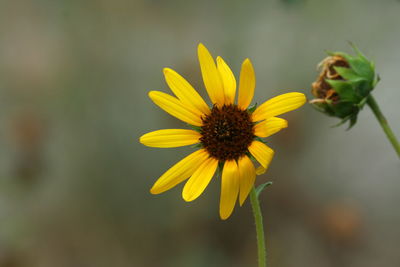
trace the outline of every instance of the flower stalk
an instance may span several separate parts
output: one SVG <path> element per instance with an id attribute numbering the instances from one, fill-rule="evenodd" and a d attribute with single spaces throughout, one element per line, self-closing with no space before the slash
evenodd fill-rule
<path id="1" fill-rule="evenodd" d="M 255 221 L 258 251 L 258 266 L 261 267 L 266 267 L 266 254 L 265 237 L 263 223 L 263 219 L 262 215 L 259 201 L 255 188 L 253 187 L 250 193 L 250 199 L 252 207 L 252 209 Z"/>
<path id="2" fill-rule="evenodd" d="M 367 101 L 368 106 L 372 109 L 373 112 L 381 126 L 387 137 L 391 143 L 396 152 L 400 159 L 400 144 L 391 129 L 385 117 L 381 111 L 377 103 L 371 94 L 369 97 Z"/>

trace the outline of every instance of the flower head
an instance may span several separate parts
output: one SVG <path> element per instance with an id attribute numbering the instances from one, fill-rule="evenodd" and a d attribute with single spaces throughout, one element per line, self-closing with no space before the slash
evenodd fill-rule
<path id="1" fill-rule="evenodd" d="M 182 196 L 185 201 L 192 201 L 201 195 L 219 168 L 221 173 L 220 217 L 225 220 L 230 216 L 239 197 L 239 205 L 243 204 L 255 182 L 256 174 L 261 174 L 265 172 L 272 159 L 274 151 L 266 145 L 263 139 L 287 127 L 287 121 L 277 116 L 302 106 L 306 100 L 305 96 L 301 93 L 289 93 L 277 96 L 265 102 L 257 108 L 249 108 L 254 92 L 256 82 L 253 66 L 249 59 L 244 60 L 241 68 L 238 92 L 238 100 L 235 105 L 236 89 L 236 80 L 230 68 L 221 57 L 217 57 L 216 62 L 203 44 L 198 45 L 198 56 L 204 84 L 212 104 L 211 108 L 187 81 L 176 72 L 168 68 L 164 69 L 164 75 L 168 85 L 176 97 L 157 91 L 150 91 L 149 96 L 153 102 L 168 113 L 192 126 L 193 130 L 187 129 L 165 129 L 148 133 L 140 137 L 140 142 L 146 146 L 155 147 L 176 147 L 199 144 L 200 149 L 187 156 L 173 166 L 159 178 L 150 190 L 151 194 L 159 194 L 188 179 L 183 189 Z M 256 169 L 252 160 L 258 161 L 261 165 Z"/>
<path id="2" fill-rule="evenodd" d="M 356 123 L 358 113 L 365 104 L 370 93 L 373 89 L 378 81 L 378 79 L 375 74 L 374 64 L 370 61 L 354 46 L 356 53 L 356 57 L 342 52 L 328 52 L 329 56 L 322 61 L 318 66 L 320 70 L 320 74 L 316 81 L 312 85 L 312 93 L 315 98 L 309 102 L 319 110 L 328 115 L 341 118 L 343 123 L 350 120 L 350 127 Z"/>

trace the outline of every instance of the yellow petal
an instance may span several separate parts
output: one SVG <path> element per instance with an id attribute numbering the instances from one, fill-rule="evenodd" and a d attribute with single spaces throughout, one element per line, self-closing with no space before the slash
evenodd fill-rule
<path id="1" fill-rule="evenodd" d="M 208 106 L 201 96 L 197 92 L 183 77 L 173 70 L 168 68 L 164 68 L 163 72 L 164 72 L 165 79 L 168 85 L 173 92 L 181 101 L 183 103 L 195 110 L 197 114 L 201 116 L 203 114 L 209 114 L 210 110 Z"/>
<path id="2" fill-rule="evenodd" d="M 182 129 L 162 129 L 164 130 L 159 130 L 148 133 L 140 137 L 140 142 L 145 145 L 151 147 L 167 148 L 174 147 L 178 147 L 190 145 L 194 144 L 199 142 L 199 138 L 201 137 L 200 133 L 192 130 Z"/>
<path id="3" fill-rule="evenodd" d="M 254 134 L 257 136 L 264 138 L 272 135 L 284 128 L 288 127 L 288 122 L 284 119 L 275 117 L 271 117 L 267 119 L 266 120 L 259 123 L 254 126 Z"/>
<path id="4" fill-rule="evenodd" d="M 168 190 L 190 177 L 198 168 L 208 157 L 208 153 L 203 149 L 201 149 L 195 152 L 194 152 L 183 159 L 177 163 L 173 166 L 160 177 L 153 186 L 150 191 L 153 194 L 159 194 Z"/>
<path id="5" fill-rule="evenodd" d="M 155 104 L 171 115 L 189 124 L 197 126 L 201 126 L 202 122 L 201 117 L 194 113 L 189 109 L 180 101 L 176 98 L 172 96 L 162 92 L 156 91 L 150 91 L 149 96 Z"/>
<path id="6" fill-rule="evenodd" d="M 240 191 L 239 198 L 240 206 L 242 206 L 247 197 L 251 190 L 254 185 L 256 174 L 254 165 L 251 161 L 247 156 L 244 156 L 239 159 L 238 164 L 239 171 L 240 175 L 239 177 L 240 185 Z"/>
<path id="7" fill-rule="evenodd" d="M 233 210 L 238 196 L 239 190 L 239 172 L 237 164 L 235 160 L 229 160 L 225 162 L 222 174 L 221 184 L 220 207 L 220 216 L 222 220 L 227 219 L 231 214 Z"/>
<path id="8" fill-rule="evenodd" d="M 182 196 L 184 200 L 188 202 L 194 200 L 201 195 L 213 177 L 218 165 L 218 161 L 213 158 L 209 158 L 201 164 L 186 183 L 183 189 Z"/>
<path id="9" fill-rule="evenodd" d="M 262 166 L 266 169 L 267 169 L 271 161 L 274 154 L 274 151 L 263 143 L 259 141 L 253 141 L 251 145 L 250 145 L 248 149 L 249 151 Z"/>
<path id="10" fill-rule="evenodd" d="M 252 115 L 253 120 L 254 122 L 264 120 L 270 117 L 277 116 L 284 113 L 291 111 L 300 107 L 306 102 L 306 98 L 304 94 L 296 92 L 291 92 L 293 93 L 288 93 L 277 96 L 265 102 L 256 109 Z"/>
<path id="11" fill-rule="evenodd" d="M 254 95 L 254 93 L 256 81 L 254 69 L 250 60 L 246 59 L 242 64 L 240 75 L 239 89 L 238 102 L 238 106 L 243 109 L 247 108 L 251 102 Z"/>
<path id="12" fill-rule="evenodd" d="M 213 58 L 207 49 L 204 45 L 200 43 L 198 47 L 198 57 L 202 74 L 204 84 L 210 98 L 212 102 L 212 104 L 216 104 L 222 106 L 224 103 L 224 94 L 222 81 Z"/>
<path id="13" fill-rule="evenodd" d="M 258 166 L 256 169 L 256 173 L 257 175 L 261 175 L 265 173 L 267 169 L 262 166 Z"/>
<path id="14" fill-rule="evenodd" d="M 234 102 L 236 90 L 236 80 L 230 68 L 229 67 L 221 57 L 217 57 L 217 67 L 221 77 L 223 83 L 225 98 L 225 104 L 233 104 Z"/>

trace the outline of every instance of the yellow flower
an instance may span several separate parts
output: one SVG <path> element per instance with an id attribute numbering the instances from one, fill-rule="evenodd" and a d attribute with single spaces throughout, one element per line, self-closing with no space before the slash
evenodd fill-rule
<path id="1" fill-rule="evenodd" d="M 140 142 L 146 146 L 166 148 L 200 144 L 200 149 L 184 158 L 172 167 L 159 178 L 150 190 L 151 194 L 159 194 L 188 179 L 183 189 L 182 196 L 185 201 L 193 201 L 203 193 L 219 166 L 222 172 L 221 180 L 220 213 L 221 219 L 226 219 L 231 215 L 238 197 L 240 205 L 243 204 L 254 184 L 256 175 L 264 173 L 272 159 L 274 151 L 266 145 L 262 139 L 277 132 L 288 125 L 286 120 L 276 116 L 298 108 L 304 104 L 306 100 L 304 94 L 295 92 L 277 96 L 265 102 L 254 110 L 248 109 L 253 97 L 256 83 L 254 70 L 249 58 L 244 61 L 241 68 L 237 104 L 235 104 L 236 88 L 236 80 L 230 68 L 221 57 L 217 57 L 216 63 L 207 49 L 202 43 L 198 45 L 198 56 L 204 84 L 212 104 L 211 109 L 191 85 L 181 76 L 170 68 L 164 68 L 165 80 L 175 96 L 157 91 L 149 91 L 149 96 L 155 104 L 171 115 L 192 126 L 194 130 L 184 129 L 167 129 L 150 132 L 140 137 Z M 251 159 L 258 161 L 261 166 L 256 169 Z"/>

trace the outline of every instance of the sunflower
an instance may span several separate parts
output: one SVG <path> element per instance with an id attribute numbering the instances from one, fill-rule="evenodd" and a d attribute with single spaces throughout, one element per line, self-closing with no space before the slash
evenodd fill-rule
<path id="1" fill-rule="evenodd" d="M 249 59 L 244 60 L 241 67 L 237 103 L 235 103 L 236 91 L 236 80 L 230 68 L 221 57 L 217 57 L 216 62 L 203 44 L 198 45 L 198 57 L 205 87 L 212 104 L 211 108 L 190 84 L 174 70 L 168 68 L 164 69 L 165 80 L 175 96 L 158 91 L 149 91 L 149 96 L 154 103 L 169 114 L 190 125 L 192 129 L 166 129 L 150 132 L 140 137 L 140 142 L 146 146 L 164 148 L 187 146 L 197 144 L 200 149 L 187 156 L 173 166 L 158 179 L 150 190 L 151 194 L 161 194 L 187 179 L 182 194 L 183 199 L 188 202 L 194 200 L 200 196 L 210 182 L 217 170 L 221 173 L 220 215 L 221 219 L 227 219 L 231 214 L 238 198 L 241 207 L 255 183 L 256 174 L 261 174 L 265 172 L 275 152 L 262 140 L 288 126 L 287 120 L 275 117 L 298 108 L 304 104 L 306 100 L 304 94 L 295 92 L 279 95 L 265 102 L 256 108 L 248 108 L 253 98 L 256 83 L 254 69 Z M 255 168 L 253 161 L 258 161 L 259 167 Z"/>

